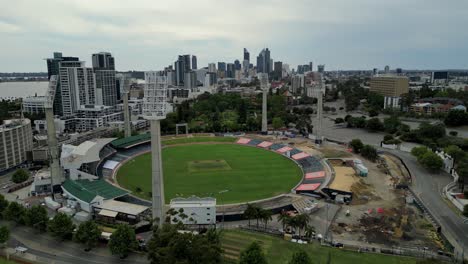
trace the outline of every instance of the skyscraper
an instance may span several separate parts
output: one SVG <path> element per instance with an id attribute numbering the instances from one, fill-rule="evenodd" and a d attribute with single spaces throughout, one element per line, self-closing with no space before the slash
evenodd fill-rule
<path id="1" fill-rule="evenodd" d="M 310 71 L 313 71 L 313 62 L 311 62 L 313 61 L 309 62 L 309 67 Z"/>
<path id="2" fill-rule="evenodd" d="M 227 64 L 226 77 L 229 78 L 234 78 L 235 76 L 235 65 L 233 63 L 229 63 Z"/>
<path id="3" fill-rule="evenodd" d="M 243 60 L 246 60 L 250 62 L 250 54 L 246 48 L 244 48 Z"/>
<path id="4" fill-rule="evenodd" d="M 187 72 L 191 70 L 191 55 L 187 54 L 189 55 L 183 55 L 184 60 L 185 64 L 185 72 Z"/>
<path id="5" fill-rule="evenodd" d="M 241 65 L 240 61 L 236 59 L 234 62 L 235 70 L 241 70 Z"/>
<path id="6" fill-rule="evenodd" d="M 209 63 L 208 66 L 208 72 L 215 73 L 216 71 L 216 64 L 214 63 Z"/>
<path id="7" fill-rule="evenodd" d="M 185 73 L 184 88 L 191 89 L 193 90 L 194 89 L 197 87 L 197 77 L 196 72 L 192 71 L 190 71 Z"/>
<path id="8" fill-rule="evenodd" d="M 257 73 L 269 73 L 271 68 L 271 65 L 270 52 L 268 48 L 264 49 L 263 49 L 257 57 Z"/>
<path id="9" fill-rule="evenodd" d="M 113 56 L 108 52 L 101 52 L 92 55 L 92 65 L 94 69 L 102 69 L 115 70 L 115 61 Z"/>
<path id="10" fill-rule="evenodd" d="M 60 74 L 61 91 L 63 115 L 68 116 L 74 115 L 80 107 L 86 105 L 95 105 L 98 100 L 100 100 L 96 91 L 96 82 L 94 73 L 92 68 L 86 68 L 84 62 L 78 61 L 64 61 L 59 64 L 60 70 Z"/>
<path id="11" fill-rule="evenodd" d="M 274 77 L 276 80 L 280 80 L 282 77 L 282 62 L 280 61 L 276 61 L 274 64 Z"/>
<path id="12" fill-rule="evenodd" d="M 323 73 L 325 70 L 325 65 L 321 64 L 323 65 L 318 65 L 317 68 L 318 66 L 318 71 L 319 73 Z"/>
<path id="13" fill-rule="evenodd" d="M 185 64 L 185 60 L 184 56 L 180 55 L 179 54 L 178 59 L 175 63 L 174 67 L 176 72 L 176 85 L 179 86 L 183 86 L 185 77 L 186 68 Z"/>
<path id="14" fill-rule="evenodd" d="M 218 62 L 218 70 L 221 71 L 226 71 L 226 63 L 224 62 Z"/>
<path id="15" fill-rule="evenodd" d="M 194 54 L 192 57 L 192 70 L 196 70 L 197 68 L 197 58 Z"/>
<path id="16" fill-rule="evenodd" d="M 100 105 L 113 106 L 117 105 L 117 93 L 115 75 L 115 61 L 113 56 L 108 52 L 100 52 L 92 55 L 92 63 L 95 74 L 96 80 L 96 91 L 97 97 L 96 104 Z"/>
<path id="17" fill-rule="evenodd" d="M 47 61 L 48 79 L 50 80 L 51 76 L 54 75 L 58 76 L 60 67 L 59 64 L 62 61 L 75 61 L 75 62 L 79 61 L 79 57 L 63 57 L 61 52 L 54 52 L 53 57 L 54 58 L 49 58 L 45 61 Z M 54 103 L 53 110 L 54 114 L 62 116 L 63 115 L 62 102 L 60 83 L 60 80 L 57 80 L 56 91 L 54 99 Z"/>

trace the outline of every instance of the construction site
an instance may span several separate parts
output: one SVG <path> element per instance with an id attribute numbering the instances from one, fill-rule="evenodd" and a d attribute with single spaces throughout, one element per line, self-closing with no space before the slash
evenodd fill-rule
<path id="1" fill-rule="evenodd" d="M 325 160 L 332 172 L 332 177 L 324 182 L 316 194 L 323 193 L 328 194 L 331 202 L 340 207 L 333 219 L 327 237 L 333 241 L 337 241 L 352 245 L 370 248 L 374 245 L 384 245 L 389 247 L 412 248 L 420 248 L 437 251 L 446 249 L 444 241 L 439 235 L 435 227 L 426 218 L 423 211 L 415 204 L 413 198 L 406 187 L 411 183 L 411 176 L 401 161 L 396 157 L 388 153 L 380 153 L 379 158 L 376 162 L 372 162 L 352 152 L 344 145 L 328 143 L 318 147 L 305 138 L 291 138 L 264 136 L 261 138 L 290 145 L 314 156 L 319 156 Z"/>

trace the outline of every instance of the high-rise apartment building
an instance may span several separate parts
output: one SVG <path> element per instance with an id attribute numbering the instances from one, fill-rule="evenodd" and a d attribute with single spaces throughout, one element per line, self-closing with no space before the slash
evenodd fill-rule
<path id="1" fill-rule="evenodd" d="M 92 67 L 96 69 L 102 69 L 115 70 L 115 61 L 113 56 L 108 52 L 101 52 L 92 55 Z"/>
<path id="2" fill-rule="evenodd" d="M 114 106 L 117 104 L 118 96 L 119 98 L 116 83 L 115 60 L 111 53 L 107 52 L 101 52 L 92 55 L 92 64 L 96 79 L 96 90 L 97 98 L 96 105 Z"/>
<path id="3" fill-rule="evenodd" d="M 74 61 L 70 62 L 64 61 L 60 63 L 60 70 L 59 74 L 60 78 L 63 115 L 68 116 L 74 115 L 80 107 L 86 105 L 95 105 L 99 101 L 103 99 L 98 97 L 103 96 L 96 93 L 96 80 L 94 72 L 92 68 L 86 68 L 84 62 L 78 61 Z"/>
<path id="4" fill-rule="evenodd" d="M 50 58 L 46 59 L 47 63 L 48 79 L 49 77 L 49 80 L 52 75 L 59 75 L 59 63 L 62 61 L 79 61 L 79 57 L 63 57 L 61 52 L 54 52 L 53 57 L 54 58 Z M 58 81 L 56 86 L 57 88 L 54 100 L 54 107 L 53 111 L 55 115 L 63 116 L 63 113 L 62 103 L 61 98 L 62 100 L 61 94 L 60 81 Z"/>
<path id="5" fill-rule="evenodd" d="M 196 70 L 197 68 L 197 58 L 194 54 L 192 57 L 192 70 Z"/>
<path id="6" fill-rule="evenodd" d="M 371 78 L 370 83 L 370 91 L 377 93 L 384 96 L 390 96 L 397 97 L 409 92 L 409 81 L 407 77 L 399 76 L 381 76 L 379 77 L 375 77 Z"/>
<path id="7" fill-rule="evenodd" d="M 33 139 L 31 125 L 31 121 L 28 119 L 18 119 L 16 120 L 6 120 L 2 122 L 4 124 L 0 124 L 0 171 L 4 171 L 11 168 L 19 165 L 27 161 L 27 153 L 32 150 L 33 146 Z"/>

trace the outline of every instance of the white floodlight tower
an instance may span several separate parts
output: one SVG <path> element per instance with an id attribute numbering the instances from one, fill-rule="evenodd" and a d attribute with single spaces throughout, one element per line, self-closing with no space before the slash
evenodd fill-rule
<path id="1" fill-rule="evenodd" d="M 129 92 L 130 86 L 130 80 L 124 74 L 120 80 L 121 84 L 123 87 L 123 97 L 124 117 L 124 133 L 125 137 L 130 137 L 131 135 L 130 115 L 130 111 L 128 103 Z"/>
<path id="2" fill-rule="evenodd" d="M 59 156 L 58 145 L 56 136 L 56 132 L 54 120 L 53 105 L 58 82 L 56 74 L 50 77 L 48 88 L 46 94 L 46 100 L 44 105 L 45 111 L 47 129 L 48 141 L 48 147 L 50 158 L 51 187 L 52 191 L 52 197 L 54 197 L 54 185 L 60 185 L 64 180 L 63 174 L 59 162 Z"/>
<path id="3" fill-rule="evenodd" d="M 161 144 L 160 139 L 161 135 L 160 126 L 160 120 L 165 119 L 166 115 L 166 103 L 167 81 L 163 73 L 155 71 L 148 72 L 145 72 L 145 84 L 144 95 L 143 114 L 144 118 L 150 121 L 152 165 L 152 216 L 157 225 L 161 225 L 164 220 L 164 207 L 165 203 L 164 198 L 164 186 L 161 153 Z"/>
<path id="4" fill-rule="evenodd" d="M 323 75 L 319 72 L 315 73 L 316 85 L 312 87 L 312 96 L 316 98 L 317 98 L 317 119 L 315 131 L 316 137 L 316 143 L 321 144 L 323 139 L 322 132 L 323 109 L 323 97 L 325 93 L 325 88 L 324 84 Z"/>
<path id="5" fill-rule="evenodd" d="M 266 73 L 259 73 L 258 76 L 260 83 L 260 87 L 263 93 L 262 102 L 262 125 L 261 129 L 262 133 L 266 133 L 268 132 L 267 123 L 267 94 L 269 89 L 268 74 Z"/>

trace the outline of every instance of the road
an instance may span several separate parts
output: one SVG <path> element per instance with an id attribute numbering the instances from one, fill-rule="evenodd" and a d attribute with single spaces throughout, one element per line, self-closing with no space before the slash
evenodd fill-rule
<path id="1" fill-rule="evenodd" d="M 450 209 L 443 197 L 443 188 L 452 181 L 452 177 L 448 174 L 443 172 L 437 173 L 432 173 L 420 166 L 415 158 L 409 153 L 398 151 L 388 151 L 398 156 L 403 160 L 410 172 L 413 178 L 412 188 L 425 206 L 436 219 L 442 227 L 442 232 L 453 245 L 458 246 L 458 251 L 463 247 L 467 253 L 468 251 L 468 225 L 464 223 L 464 217 L 457 214 Z"/>
<path id="2" fill-rule="evenodd" d="M 31 228 L 22 226 L 17 226 L 13 225 L 10 225 L 11 237 L 7 245 L 13 248 L 17 246 L 23 246 L 29 249 L 27 252 L 36 256 L 39 263 L 49 263 L 64 264 L 69 263 L 76 264 L 91 263 L 89 264 L 114 263 L 125 263 L 145 264 L 150 262 L 146 259 L 146 255 L 132 254 L 127 258 L 123 260 L 116 256 L 111 255 L 108 248 L 103 245 L 97 247 L 89 252 L 85 252 L 82 246 L 76 243 L 69 241 L 61 241 L 43 233 L 39 233 Z M 2 225 L 5 224 L 2 220 Z"/>

